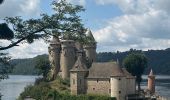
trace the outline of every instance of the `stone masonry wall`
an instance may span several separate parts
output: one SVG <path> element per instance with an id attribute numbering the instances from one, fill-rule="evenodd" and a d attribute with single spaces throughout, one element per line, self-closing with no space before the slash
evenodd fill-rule
<path id="1" fill-rule="evenodd" d="M 87 79 L 87 94 L 95 94 L 106 95 L 110 96 L 110 95 L 111 90 L 110 79 Z"/>

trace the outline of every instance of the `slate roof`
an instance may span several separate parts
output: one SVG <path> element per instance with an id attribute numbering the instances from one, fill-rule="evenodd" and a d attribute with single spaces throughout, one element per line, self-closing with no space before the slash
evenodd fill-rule
<path id="1" fill-rule="evenodd" d="M 149 75 L 150 76 L 154 76 L 153 71 L 151 68 Z"/>
<path id="2" fill-rule="evenodd" d="M 95 42 L 95 39 L 90 29 L 87 29 L 86 33 L 85 33 L 87 37 L 89 37 L 91 41 L 91 42 Z"/>
<path id="3" fill-rule="evenodd" d="M 125 69 L 127 68 L 122 68 L 123 73 L 124 73 L 127 78 L 135 78 L 135 76 L 134 76 Z"/>
<path id="4" fill-rule="evenodd" d="M 88 71 L 88 70 L 85 63 L 84 62 L 82 55 L 79 55 L 76 62 L 73 67 L 70 71 Z"/>
<path id="5" fill-rule="evenodd" d="M 88 78 L 110 78 L 112 76 L 125 76 L 121 68 L 120 68 L 119 64 L 118 64 L 115 62 L 103 62 L 105 63 L 101 62 L 103 63 L 98 63 L 94 62 L 89 70 L 89 73 Z"/>

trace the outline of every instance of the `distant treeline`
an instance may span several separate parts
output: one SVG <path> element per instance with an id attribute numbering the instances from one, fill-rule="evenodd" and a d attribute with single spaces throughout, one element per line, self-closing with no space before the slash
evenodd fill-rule
<path id="1" fill-rule="evenodd" d="M 156 74 L 170 74 L 170 48 L 163 50 L 152 50 L 144 51 L 132 49 L 128 50 L 130 51 L 122 52 L 118 52 L 120 51 L 114 52 L 101 52 L 97 54 L 97 61 L 100 62 L 116 61 L 118 59 L 120 63 L 121 64 L 123 60 L 129 53 L 136 52 L 142 52 L 147 56 L 148 60 L 148 67 L 145 72 L 145 74 L 148 74 L 150 69 L 152 68 Z M 40 55 L 33 58 L 25 59 L 17 59 L 11 60 L 11 62 L 14 66 L 14 69 L 12 74 L 32 75 L 38 74 L 35 68 L 36 59 L 38 59 L 40 57 L 46 57 L 44 58 L 48 59 L 48 55 L 44 54 L 45 55 Z"/>
<path id="2" fill-rule="evenodd" d="M 141 52 L 145 54 L 148 59 L 148 68 L 145 70 L 145 74 L 148 74 L 150 69 L 152 68 L 154 72 L 154 73 L 159 74 L 170 74 L 170 48 L 163 50 L 152 50 L 144 51 L 133 49 L 128 50 L 130 51 L 122 52 L 118 52 L 120 51 L 114 52 L 102 52 L 97 54 L 97 61 L 100 62 L 115 61 L 118 59 L 120 63 L 121 65 L 123 60 L 129 53 L 136 52 Z"/>
<path id="3" fill-rule="evenodd" d="M 11 65 L 13 65 L 13 70 L 11 74 L 18 75 L 36 75 L 37 74 L 37 70 L 35 68 L 36 60 L 40 57 L 44 57 L 48 59 L 48 55 L 44 54 L 45 55 L 39 55 L 33 58 L 21 59 L 14 59 L 10 61 Z"/>

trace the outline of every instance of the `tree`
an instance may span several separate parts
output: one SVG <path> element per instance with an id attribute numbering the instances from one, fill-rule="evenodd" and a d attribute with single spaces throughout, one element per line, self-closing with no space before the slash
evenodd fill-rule
<path id="1" fill-rule="evenodd" d="M 3 79 L 7 79 L 8 77 L 8 73 L 10 73 L 12 69 L 12 68 L 9 62 L 10 58 L 11 57 L 7 56 L 8 55 L 4 53 L 0 53 L 0 80 Z"/>
<path id="2" fill-rule="evenodd" d="M 53 9 L 55 12 L 54 14 L 50 15 L 45 14 L 41 14 L 41 17 L 37 19 L 32 19 L 24 20 L 20 17 L 7 17 L 3 20 L 5 20 L 5 23 L 0 24 L 0 39 L 3 40 L 8 40 L 12 43 L 8 44 L 0 45 L 0 51 L 9 49 L 15 46 L 19 46 L 18 44 L 22 42 L 32 43 L 33 43 L 35 39 L 41 39 L 48 40 L 49 37 L 53 35 L 60 36 L 60 38 L 67 39 L 82 40 L 84 31 L 85 30 L 82 23 L 81 24 L 81 20 L 77 13 L 78 13 L 85 10 L 83 8 L 82 6 L 74 5 L 68 3 L 64 0 L 62 0 L 59 2 L 55 0 L 54 0 L 52 4 Z M 7 26 L 9 25 L 13 27 L 11 29 Z M 3 1 L 5 0 L 0 0 L 0 5 Z M 5 60 L 2 56 L 0 59 L 4 59 Z M 3 52 L 2 55 L 3 56 L 4 56 Z"/>
<path id="3" fill-rule="evenodd" d="M 0 0 L 0 4 L 2 4 L 4 0 Z"/>
<path id="4" fill-rule="evenodd" d="M 127 70 L 128 71 L 134 76 L 136 76 L 136 81 L 138 86 L 138 90 L 140 90 L 140 84 L 142 80 L 142 77 L 141 77 L 144 71 L 144 70 L 147 66 L 147 59 L 145 55 L 141 53 L 133 53 L 129 54 L 123 61 L 123 64 L 124 66 Z"/>
<path id="5" fill-rule="evenodd" d="M 50 63 L 48 59 L 42 56 L 38 56 L 40 57 L 37 57 L 35 68 L 38 70 L 38 74 L 43 76 L 44 79 L 48 79 L 47 78 L 50 68 Z"/>
<path id="6" fill-rule="evenodd" d="M 18 46 L 18 44 L 24 41 L 25 41 L 28 43 L 33 43 L 35 39 L 39 39 L 42 38 L 45 40 L 46 40 L 51 36 L 53 35 L 60 36 L 60 38 L 66 39 L 81 40 L 81 42 L 84 38 L 84 32 L 85 30 L 82 23 L 81 22 L 80 16 L 78 16 L 78 13 L 84 10 L 82 6 L 74 5 L 68 3 L 64 0 L 62 0 L 59 2 L 57 2 L 56 0 L 52 2 L 53 9 L 55 12 L 54 14 L 50 15 L 45 14 L 41 14 L 41 18 L 37 19 L 34 19 L 24 20 L 20 17 L 9 17 L 5 18 L 5 20 L 7 24 L 12 26 L 13 27 L 14 37 L 15 38 L 11 39 L 11 44 L 5 46 L 1 46 L 0 49 L 1 50 L 5 50 L 15 46 Z"/>

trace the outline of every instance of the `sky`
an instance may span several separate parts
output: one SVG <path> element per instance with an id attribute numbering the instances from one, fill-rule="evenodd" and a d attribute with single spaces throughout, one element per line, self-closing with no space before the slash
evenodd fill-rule
<path id="1" fill-rule="evenodd" d="M 65 0 L 70 3 L 82 5 L 87 10 L 80 14 L 83 21 L 84 27 L 90 28 L 97 42 L 97 52 L 105 52 L 126 51 L 131 48 L 143 50 L 158 49 L 165 49 L 170 47 L 170 5 L 170 0 Z M 53 14 L 50 3 L 51 5 L 52 0 L 6 0 L 0 7 L 0 20 L 7 16 L 21 16 L 25 19 L 34 18 L 38 18 L 41 13 Z M 20 46 L 9 49 L 8 51 L 13 58 L 28 58 L 36 56 L 41 54 L 48 53 L 48 44 L 41 40 L 37 40 L 32 44 L 20 44 Z M 5 45 L 8 41 L 0 41 L 1 45 Z"/>

